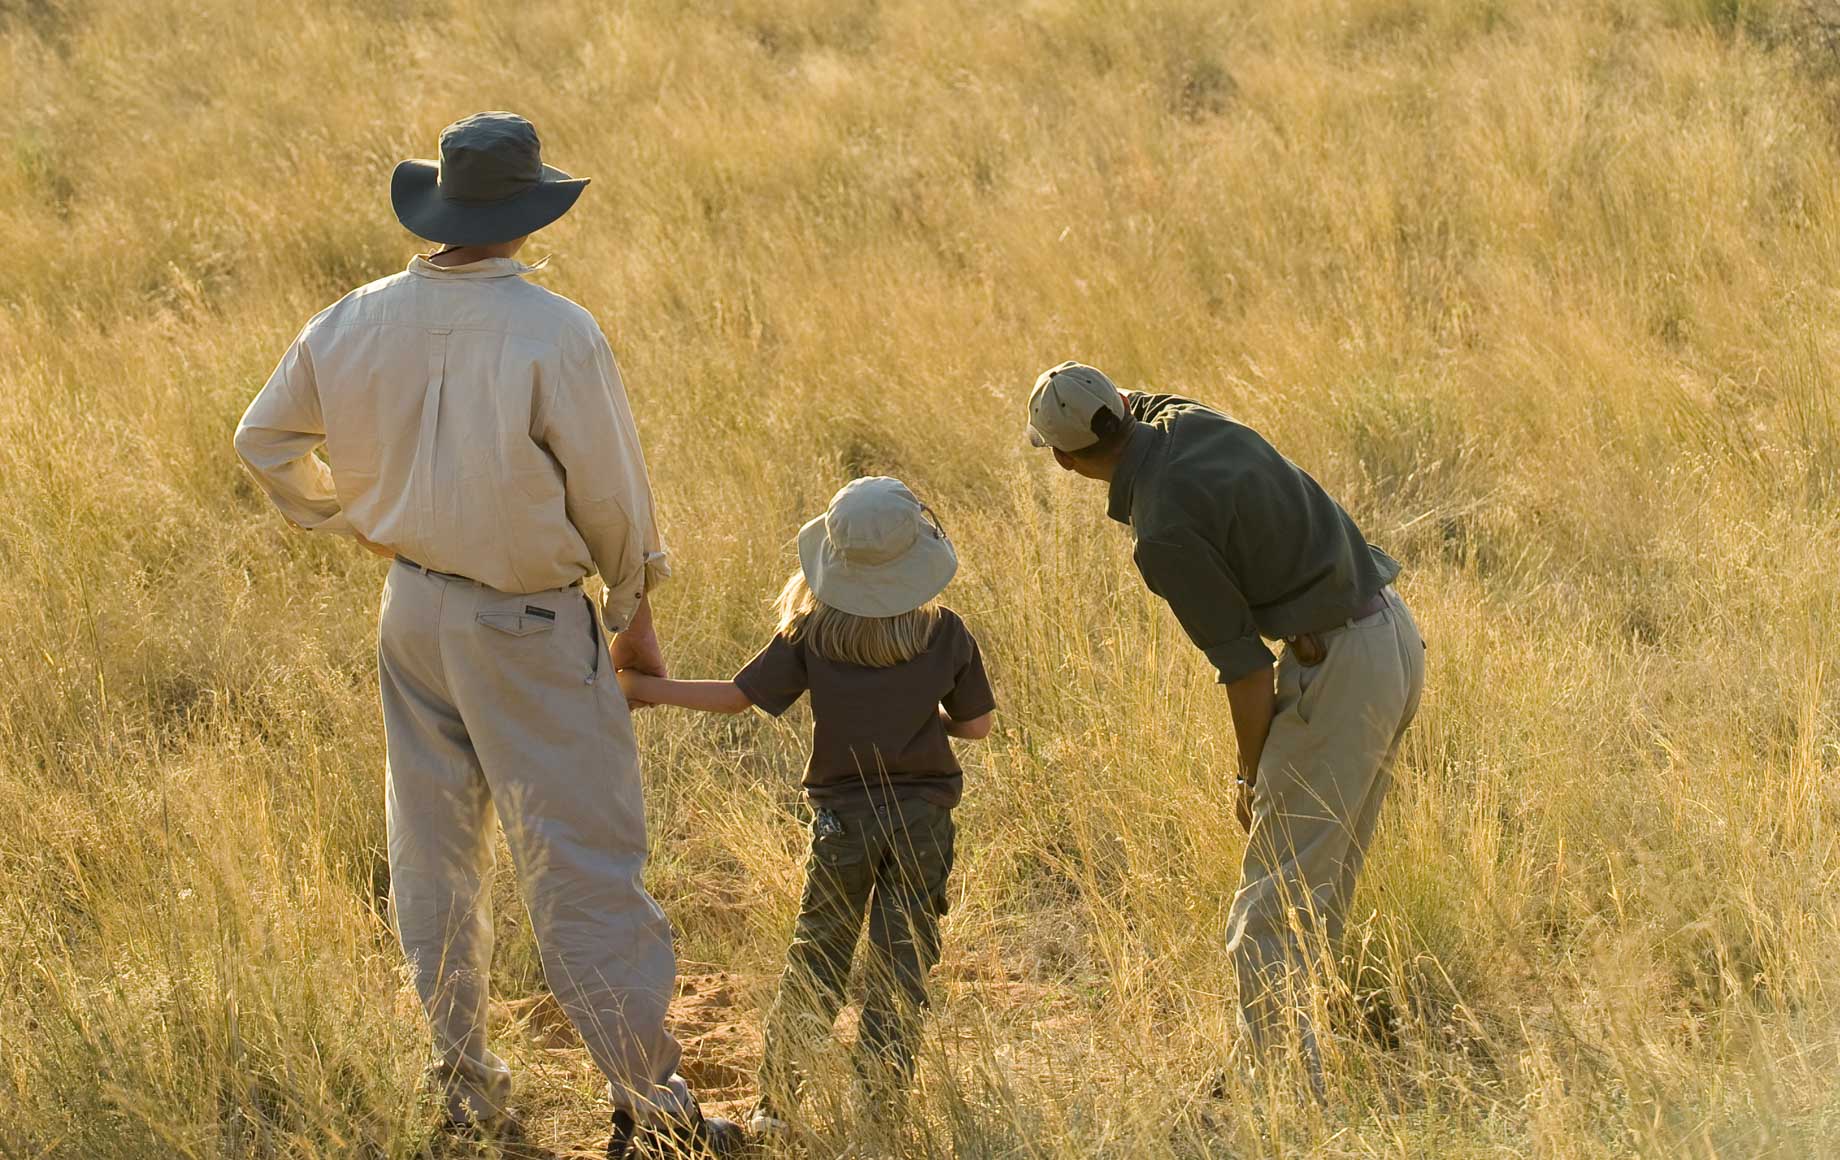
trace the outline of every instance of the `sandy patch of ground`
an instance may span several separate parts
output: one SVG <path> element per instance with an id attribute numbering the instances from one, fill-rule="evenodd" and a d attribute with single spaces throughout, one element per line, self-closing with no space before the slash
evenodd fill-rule
<path id="1" fill-rule="evenodd" d="M 668 1025 L 684 1049 L 679 1069 L 709 1114 L 740 1115 L 749 1109 L 753 1095 L 753 1076 L 759 1062 L 761 1045 L 758 1019 L 745 982 L 732 973 L 686 962 L 678 977 Z M 540 1069 L 550 1071 L 552 1066 L 591 1077 L 594 1069 L 584 1046 L 553 995 L 546 993 L 525 998 L 492 1002 L 491 1015 L 495 1038 L 521 1039 L 541 1052 Z"/>

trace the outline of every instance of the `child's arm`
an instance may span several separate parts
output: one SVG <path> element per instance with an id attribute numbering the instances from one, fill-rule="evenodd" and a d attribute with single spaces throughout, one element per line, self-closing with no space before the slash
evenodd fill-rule
<path id="1" fill-rule="evenodd" d="M 751 708 L 753 703 L 734 682 L 714 680 L 685 680 L 662 678 L 632 670 L 622 670 L 617 673 L 618 681 L 629 702 L 668 705 L 702 711 L 731 714 L 741 713 Z"/>
<path id="2" fill-rule="evenodd" d="M 947 734 L 952 737 L 967 740 L 983 740 L 990 734 L 993 724 L 994 711 L 988 712 L 976 717 L 961 721 L 953 719 L 942 706 L 939 711 Z"/>
<path id="3" fill-rule="evenodd" d="M 963 639 L 957 645 L 963 654 L 955 675 L 954 686 L 942 697 L 939 713 L 949 737 L 967 740 L 983 740 L 992 730 L 995 703 L 977 642 L 956 615 L 949 613 L 952 624 Z"/>

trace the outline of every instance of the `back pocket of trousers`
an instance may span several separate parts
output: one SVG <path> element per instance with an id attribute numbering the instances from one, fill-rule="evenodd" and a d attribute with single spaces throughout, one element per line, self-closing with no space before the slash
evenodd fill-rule
<path id="1" fill-rule="evenodd" d="M 477 623 L 510 636 L 523 637 L 550 631 L 555 627 L 556 612 L 533 605 L 528 605 L 521 608 L 511 607 L 482 610 L 476 614 Z"/>

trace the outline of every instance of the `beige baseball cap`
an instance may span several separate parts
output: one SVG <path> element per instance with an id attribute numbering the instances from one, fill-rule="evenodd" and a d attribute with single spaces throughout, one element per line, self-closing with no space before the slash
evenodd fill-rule
<path id="1" fill-rule="evenodd" d="M 851 615 L 880 618 L 904 614 L 921 607 L 944 590 L 959 566 L 955 551 L 932 514 L 904 484 L 890 477 L 857 478 L 837 492 L 825 514 L 807 523 L 798 534 L 798 546 L 803 575 L 818 600 Z"/>
<path id="2" fill-rule="evenodd" d="M 1122 419 L 1127 411 L 1119 391 L 1108 377 L 1095 368 L 1075 361 L 1067 361 L 1045 371 L 1037 379 L 1030 397 L 1028 433 L 1031 444 L 1037 447 L 1051 447 L 1066 452 L 1076 452 L 1092 445 L 1099 440 L 1092 430 L 1092 420 L 1103 409 Z"/>

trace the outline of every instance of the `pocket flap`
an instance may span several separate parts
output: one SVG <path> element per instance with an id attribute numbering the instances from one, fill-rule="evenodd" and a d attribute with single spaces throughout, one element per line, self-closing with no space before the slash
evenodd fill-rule
<path id="1" fill-rule="evenodd" d="M 555 624 L 555 613 L 539 609 L 535 612 L 510 609 L 484 610 L 477 613 L 476 618 L 478 623 L 511 636 L 521 637 L 551 631 Z"/>

